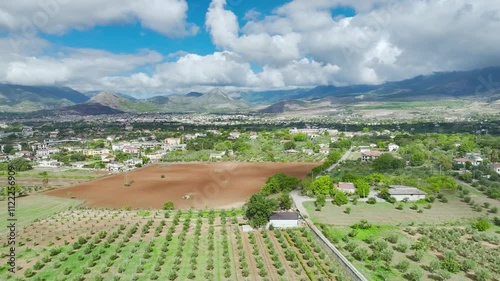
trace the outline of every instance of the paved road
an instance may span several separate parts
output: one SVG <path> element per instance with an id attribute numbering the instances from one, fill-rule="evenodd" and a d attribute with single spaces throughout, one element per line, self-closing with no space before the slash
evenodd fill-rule
<path id="1" fill-rule="evenodd" d="M 307 211 L 303 205 L 304 202 L 311 201 L 315 200 L 315 199 L 308 197 L 303 196 L 298 193 L 298 191 L 292 191 L 290 194 L 294 203 L 296 207 L 304 218 L 305 221 L 308 226 L 320 241 L 327 247 L 340 263 L 351 275 L 356 281 L 368 281 L 342 254 L 322 233 L 313 223 L 309 218 Z"/>
<path id="2" fill-rule="evenodd" d="M 310 219 L 309 215 L 303 203 L 309 201 L 313 201 L 316 199 L 309 197 L 300 195 L 298 191 L 296 190 L 289 193 L 293 201 L 295 206 L 302 216 L 308 226 L 321 242 L 327 247 L 340 263 L 351 275 L 355 280 L 360 281 L 368 281 L 342 254 L 322 233 L 313 223 Z M 340 162 L 345 161 L 350 154 L 352 149 L 352 146 L 341 158 L 341 159 L 331 166 L 326 169 L 324 173 L 328 173 L 339 165 Z M 320 176 L 319 174 L 316 178 Z"/>
<path id="3" fill-rule="evenodd" d="M 341 158 L 341 159 L 328 168 L 323 172 L 320 174 L 325 174 L 329 173 L 334 169 L 342 162 L 346 160 L 352 151 L 352 146 Z M 320 176 L 319 174 L 316 178 Z"/>

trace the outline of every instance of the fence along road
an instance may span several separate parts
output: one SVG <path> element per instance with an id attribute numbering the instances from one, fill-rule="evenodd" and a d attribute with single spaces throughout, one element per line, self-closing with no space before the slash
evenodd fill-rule
<path id="1" fill-rule="evenodd" d="M 312 231 L 320 242 L 329 249 L 332 254 L 338 261 L 351 275 L 356 281 L 368 281 L 354 266 L 350 261 L 345 258 L 342 254 L 322 233 L 312 222 L 309 218 L 307 211 L 303 205 L 304 202 L 308 201 L 312 201 L 313 199 L 299 195 L 297 191 L 290 192 L 290 194 L 298 211 L 299 211 L 307 225 Z"/>

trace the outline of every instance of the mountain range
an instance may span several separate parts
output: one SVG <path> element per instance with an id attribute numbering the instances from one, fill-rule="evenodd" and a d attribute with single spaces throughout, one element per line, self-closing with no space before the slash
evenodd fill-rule
<path id="1" fill-rule="evenodd" d="M 79 114 L 89 114 L 130 112 L 135 113 L 178 112 L 249 112 L 276 113 L 313 108 L 324 108 L 330 105 L 343 105 L 356 104 L 362 102 L 398 102 L 444 100 L 478 100 L 489 103 L 494 103 L 500 99 L 500 67 L 489 67 L 481 69 L 466 71 L 440 72 L 400 81 L 389 82 L 379 85 L 357 85 L 341 87 L 329 85 L 323 85 L 312 88 L 302 88 L 286 90 L 251 92 L 237 92 L 227 93 L 217 88 L 205 93 L 191 92 L 184 94 L 163 95 L 144 99 L 138 99 L 126 94 L 103 91 L 98 91 L 81 93 L 68 87 L 46 86 L 28 86 L 8 84 L 0 84 L 0 112 L 26 112 L 54 110 L 58 112 L 71 112 Z"/>

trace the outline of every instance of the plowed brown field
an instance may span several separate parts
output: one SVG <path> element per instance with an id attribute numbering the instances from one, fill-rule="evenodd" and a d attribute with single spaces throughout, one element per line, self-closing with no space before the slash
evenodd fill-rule
<path id="1" fill-rule="evenodd" d="M 76 185 L 71 187 L 50 191 L 45 194 L 65 198 L 72 197 L 86 201 L 85 205 L 93 207 L 109 207 L 118 208 L 128 206 L 135 208 L 160 208 L 165 201 L 173 201 L 176 208 L 225 208 L 238 207 L 244 204 L 245 200 L 260 190 L 267 178 L 277 173 L 282 173 L 300 178 L 305 177 L 317 163 L 255 163 L 233 162 L 219 162 L 221 163 L 160 164 Z M 124 186 L 127 181 L 130 186 Z"/>

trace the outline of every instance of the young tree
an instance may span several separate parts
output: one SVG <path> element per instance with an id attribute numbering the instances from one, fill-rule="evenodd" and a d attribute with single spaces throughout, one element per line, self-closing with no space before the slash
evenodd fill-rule
<path id="1" fill-rule="evenodd" d="M 337 191 L 339 192 L 336 192 L 332 202 L 333 203 L 339 206 L 344 205 L 348 203 L 348 199 L 346 194 L 343 192 Z"/>
<path id="2" fill-rule="evenodd" d="M 316 209 L 316 210 L 320 211 L 325 204 L 326 200 L 326 196 L 322 194 L 318 194 L 320 195 L 317 195 L 315 203 Z"/>
<path id="3" fill-rule="evenodd" d="M 163 210 L 173 210 L 174 208 L 174 203 L 170 201 L 168 201 L 164 203 L 162 207 Z"/>

